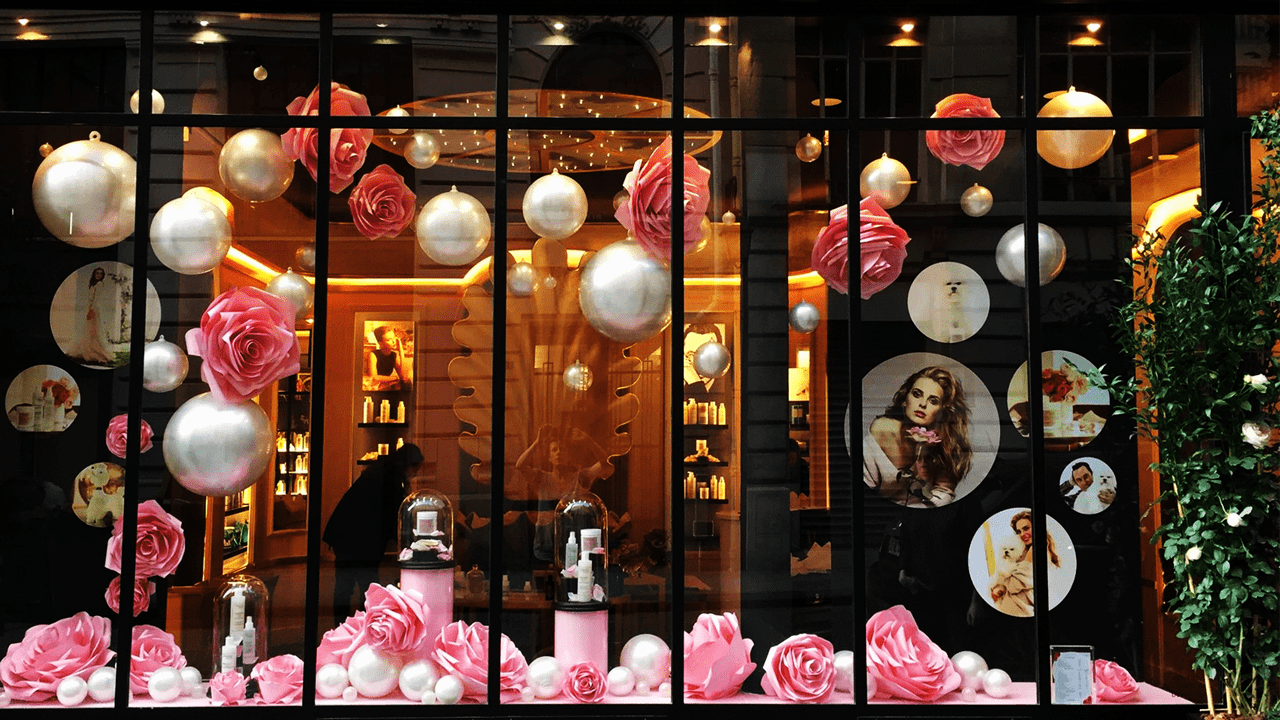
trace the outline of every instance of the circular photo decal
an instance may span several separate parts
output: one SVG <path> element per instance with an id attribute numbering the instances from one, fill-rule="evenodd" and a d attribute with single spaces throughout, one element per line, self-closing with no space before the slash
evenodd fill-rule
<path id="1" fill-rule="evenodd" d="M 968 266 L 953 262 L 940 262 L 926 268 L 912 282 L 908 296 L 908 308 L 911 319 L 919 330 L 932 340 L 943 343 L 956 343 L 970 338 L 980 330 L 988 316 L 990 305 L 989 293 L 983 279 Z"/>
<path id="2" fill-rule="evenodd" d="M 905 506 L 919 508 L 938 507 L 963 497 L 979 485 L 993 466 L 999 447 L 999 411 L 989 391 L 975 373 L 958 361 L 934 353 L 907 353 L 881 363 L 864 377 L 862 385 L 864 404 L 862 417 L 864 482 L 885 497 Z"/>
<path id="3" fill-rule="evenodd" d="M 55 293 L 50 308 L 50 324 L 53 336 L 62 351 L 73 360 L 92 369 L 112 369 L 128 363 L 132 315 L 133 270 L 131 266 L 113 260 L 87 264 L 70 274 L 61 284 Z M 146 309 L 146 339 L 153 340 L 158 333 L 161 317 L 160 299 L 156 290 L 148 279 Z"/>
<path id="4" fill-rule="evenodd" d="M 37 365 L 28 368 L 12 380 L 7 389 L 5 403 L 9 420 L 17 430 L 25 432 L 61 432 L 71 425 L 77 414 L 80 403 L 80 391 L 78 385 L 67 371 L 53 365 Z"/>
<path id="5" fill-rule="evenodd" d="M 107 462 L 99 462 L 84 468 L 75 478 L 72 508 L 78 518 L 87 525 L 94 527 L 111 527 L 124 511 L 125 469 L 118 464 Z"/>
<path id="6" fill-rule="evenodd" d="M 990 606 L 1007 615 L 1018 617 L 1031 617 L 1034 613 L 1035 601 L 1033 563 L 1033 543 L 1039 541 L 1030 508 L 1013 508 L 997 512 L 985 521 L 972 538 L 968 555 L 968 563 L 971 580 L 977 592 Z M 1049 590 L 1048 595 L 1049 610 L 1055 608 L 1069 593 L 1076 574 L 1077 558 L 1072 541 L 1061 524 L 1052 517 L 1047 517 L 1048 530 L 1044 539 L 1047 544 Z"/>
<path id="7" fill-rule="evenodd" d="M 1098 458 L 1090 457 L 1080 457 L 1070 462 L 1063 470 L 1059 479 L 1059 491 L 1065 503 L 1076 512 L 1087 515 L 1097 514 L 1110 507 L 1117 497 L 1117 483 L 1115 474 L 1108 464 Z"/>
<path id="8" fill-rule="evenodd" d="M 1055 350 L 1041 353 L 1041 380 L 1036 385 L 1041 394 L 1045 449 L 1051 451 L 1070 451 L 1080 448 L 1092 441 L 1103 428 L 1110 413 L 1110 397 L 1106 389 L 1091 386 L 1083 371 L 1097 369 L 1093 363 L 1082 356 L 1072 352 Z M 1028 409 L 1027 366 L 1024 362 L 1010 381 L 1007 397 L 1009 415 L 1018 431 L 1024 436 L 1029 436 L 1031 427 Z"/>

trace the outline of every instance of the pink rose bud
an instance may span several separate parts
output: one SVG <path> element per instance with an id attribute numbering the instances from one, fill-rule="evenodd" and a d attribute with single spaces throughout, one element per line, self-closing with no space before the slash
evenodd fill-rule
<path id="1" fill-rule="evenodd" d="M 133 585 L 133 594 L 132 613 L 134 617 L 149 609 L 150 598 L 156 589 L 155 584 L 146 577 L 137 577 Z M 109 582 L 105 595 L 105 599 L 108 606 L 113 612 L 120 613 L 119 602 L 121 579 L 118 575 Z"/>
<path id="2" fill-rule="evenodd" d="M 175 571 L 185 552 L 185 538 L 180 520 L 168 513 L 154 500 L 148 500 L 138 507 L 135 574 L 139 577 L 168 576 Z M 106 567 L 116 572 L 120 572 L 123 539 L 122 535 L 124 520 L 122 516 L 116 519 L 107 548 Z"/>
<path id="3" fill-rule="evenodd" d="M 1121 666 L 1114 662 L 1099 659 L 1094 662 L 1093 670 L 1094 680 L 1094 692 L 1098 700 L 1106 702 L 1122 702 L 1134 699 L 1138 692 L 1138 685 L 1130 673 Z"/>
<path id="4" fill-rule="evenodd" d="M 761 682 L 766 694 L 789 702 L 806 703 L 825 703 L 835 690 L 836 676 L 833 645 L 828 641 L 811 633 L 792 636 L 770 650 L 765 661 L 765 675 Z"/>
<path id="5" fill-rule="evenodd" d="M 127 428 L 128 418 L 127 414 L 120 414 L 113 417 L 109 422 L 106 433 L 106 444 L 109 451 L 118 457 L 125 458 L 127 449 Z M 145 453 L 153 447 L 152 437 L 153 433 L 151 426 L 142 419 L 140 433 L 140 451 Z"/>
<path id="6" fill-rule="evenodd" d="M 296 704 L 300 702 L 303 685 L 304 662 L 295 655 L 287 654 L 274 657 L 264 662 L 255 665 L 250 677 L 258 682 L 260 699 L 267 704 Z"/>

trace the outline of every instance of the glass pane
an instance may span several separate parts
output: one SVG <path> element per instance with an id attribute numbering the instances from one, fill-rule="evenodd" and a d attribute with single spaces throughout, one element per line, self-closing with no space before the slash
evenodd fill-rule
<path id="1" fill-rule="evenodd" d="M 1236 49 L 1237 109 L 1240 116 L 1249 116 L 1274 105 L 1280 86 L 1280 16 L 1270 15 L 1242 15 L 1236 17 Z"/>
<path id="2" fill-rule="evenodd" d="M 35 111 L 52 112 L 127 112 L 131 94 L 136 90 L 140 18 L 136 11 L 98 11 L 30 10 L 9 13 L 15 22 L 0 40 L 0 65 L 7 69 L 0 80 L 0 107 L 5 112 Z"/>

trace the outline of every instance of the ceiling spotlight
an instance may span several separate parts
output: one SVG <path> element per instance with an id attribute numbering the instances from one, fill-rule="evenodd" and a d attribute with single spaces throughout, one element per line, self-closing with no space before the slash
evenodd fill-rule
<path id="1" fill-rule="evenodd" d="M 1085 25 L 1087 30 L 1092 33 L 1096 33 L 1100 29 L 1102 25 L 1099 21 L 1091 21 Z"/>
<path id="2" fill-rule="evenodd" d="M 210 24 L 208 20 L 200 20 L 199 23 L 201 27 L 206 27 Z"/>
<path id="3" fill-rule="evenodd" d="M 721 24 L 717 22 L 712 22 L 708 27 L 709 32 L 714 34 L 720 32 L 722 28 Z"/>
<path id="4" fill-rule="evenodd" d="M 916 25 L 912 22 L 908 21 L 901 24 L 901 29 L 904 33 L 908 33 L 913 31 Z"/>
<path id="5" fill-rule="evenodd" d="M 566 26 L 562 21 L 557 21 L 553 23 L 553 28 L 558 31 L 564 30 Z"/>
<path id="6" fill-rule="evenodd" d="M 17 21 L 19 25 L 24 27 L 28 25 L 30 19 L 23 17 L 25 18 L 18 18 Z"/>
<path id="7" fill-rule="evenodd" d="M 383 22 L 378 22 L 380 23 L 376 23 L 376 27 L 381 28 L 385 28 L 389 25 L 388 24 Z"/>

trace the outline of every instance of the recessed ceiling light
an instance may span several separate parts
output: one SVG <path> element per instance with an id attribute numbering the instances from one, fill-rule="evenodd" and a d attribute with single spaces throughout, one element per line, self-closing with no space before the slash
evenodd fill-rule
<path id="1" fill-rule="evenodd" d="M 27 26 L 29 22 L 29 18 L 19 18 L 18 17 L 17 22 L 20 26 Z"/>
<path id="2" fill-rule="evenodd" d="M 915 24 L 909 21 L 901 24 L 901 30 L 906 33 L 912 32 L 915 28 Z"/>
<path id="3" fill-rule="evenodd" d="M 199 22 L 200 26 L 205 27 L 206 27 L 210 24 L 208 20 L 200 20 Z"/>
<path id="4" fill-rule="evenodd" d="M 1087 30 L 1092 33 L 1097 32 L 1102 26 L 1100 22 L 1096 21 L 1092 21 L 1086 24 Z"/>
<path id="5" fill-rule="evenodd" d="M 713 33 L 717 33 L 721 31 L 722 27 L 719 22 L 712 22 L 708 28 L 709 32 Z"/>
<path id="6" fill-rule="evenodd" d="M 376 27 L 380 28 L 384 28 L 388 27 L 388 23 L 378 22 L 380 23 L 376 23 Z"/>
<path id="7" fill-rule="evenodd" d="M 564 23 L 560 21 L 553 22 L 553 28 L 558 31 L 562 30 L 566 27 Z"/>

